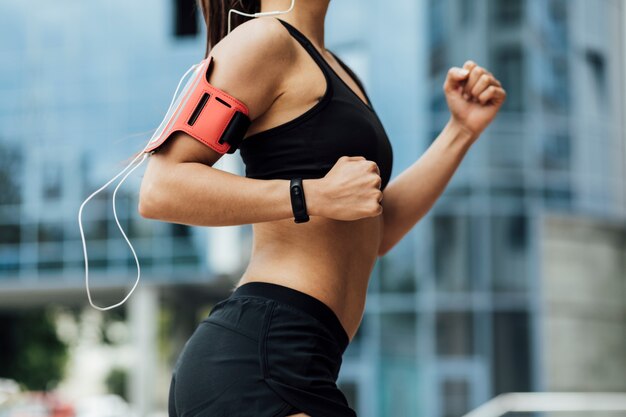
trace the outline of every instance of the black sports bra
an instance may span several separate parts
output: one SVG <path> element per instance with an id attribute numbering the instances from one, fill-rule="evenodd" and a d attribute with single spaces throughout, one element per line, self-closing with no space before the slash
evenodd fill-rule
<path id="1" fill-rule="evenodd" d="M 385 188 L 391 176 L 393 157 L 391 144 L 380 121 L 371 105 L 364 102 L 335 72 L 304 34 L 285 21 L 278 19 L 290 33 L 309 53 L 324 73 L 327 85 L 326 91 L 322 99 L 311 108 L 294 119 L 270 129 L 253 134 L 243 140 L 239 147 L 241 156 L 244 163 L 246 177 L 261 179 L 289 179 L 295 177 L 307 179 L 324 177 L 341 156 L 362 156 L 377 163 L 380 171 L 381 181 L 381 190 Z M 371 102 L 358 77 L 334 54 L 335 58 L 362 90 L 369 104 Z"/>

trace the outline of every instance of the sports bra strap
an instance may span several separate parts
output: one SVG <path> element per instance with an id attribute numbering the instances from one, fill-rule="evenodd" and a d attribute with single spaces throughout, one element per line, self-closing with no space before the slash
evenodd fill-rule
<path id="1" fill-rule="evenodd" d="M 292 25 L 282 19 L 276 18 L 278 20 L 286 27 L 289 32 L 308 52 L 321 69 L 330 83 L 330 79 L 334 79 L 347 88 L 354 97 L 371 110 L 373 110 L 369 96 L 367 94 L 362 82 L 356 75 L 339 57 L 329 50 L 326 49 L 337 61 L 354 81 L 365 96 L 367 103 L 364 102 L 356 93 L 336 72 L 307 37 L 300 31 Z"/>
<path id="2" fill-rule="evenodd" d="M 371 101 L 361 80 L 347 64 L 342 60 L 334 53 L 328 49 L 326 50 L 332 55 L 348 74 L 355 82 L 359 88 L 363 93 L 367 101 L 367 102 L 371 104 Z"/>
<path id="3" fill-rule="evenodd" d="M 328 63 L 326 61 L 315 47 L 305 35 L 292 25 L 285 21 L 279 18 L 276 18 L 289 32 L 307 51 L 311 56 L 327 77 L 330 77 L 332 73 L 331 69 L 327 68 Z"/>

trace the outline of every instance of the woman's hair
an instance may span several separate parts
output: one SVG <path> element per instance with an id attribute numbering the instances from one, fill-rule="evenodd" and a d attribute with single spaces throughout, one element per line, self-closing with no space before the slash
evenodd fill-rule
<path id="1" fill-rule="evenodd" d="M 260 0 L 197 0 L 202 11 L 207 30 L 207 40 L 205 54 L 205 59 L 209 55 L 211 48 L 227 35 L 228 25 L 228 11 L 232 8 L 247 13 L 256 13 L 260 11 Z M 232 30 L 249 18 L 233 13 L 232 15 L 231 30 Z"/>

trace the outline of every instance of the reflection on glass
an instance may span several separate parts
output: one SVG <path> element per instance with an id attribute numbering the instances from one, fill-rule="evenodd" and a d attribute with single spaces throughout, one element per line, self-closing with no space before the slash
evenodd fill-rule
<path id="1" fill-rule="evenodd" d="M 376 415 L 392 416 L 411 415 L 417 408 L 416 398 L 418 373 L 416 361 L 417 349 L 416 335 L 417 317 L 416 311 L 410 312 L 383 312 L 380 316 L 380 342 L 381 354 L 380 358 L 381 392 L 381 403 L 382 409 Z"/>
<path id="2" fill-rule="evenodd" d="M 558 54 L 551 51 L 545 51 L 545 55 L 540 63 L 542 70 L 540 74 L 541 79 L 536 81 L 541 84 L 539 93 L 541 97 L 543 106 L 545 110 L 553 113 L 565 115 L 570 109 L 569 68 L 567 64 L 568 55 L 562 53 Z"/>
<path id="3" fill-rule="evenodd" d="M 497 76 L 502 85 L 506 86 L 507 94 L 507 98 L 502 108 L 503 111 L 521 111 L 525 110 L 524 90 L 525 73 L 524 68 L 524 55 L 520 44 L 513 44 L 500 47 L 495 50 L 493 57 L 493 68 L 492 72 Z"/>
<path id="4" fill-rule="evenodd" d="M 474 329 L 471 312 L 438 312 L 436 320 L 436 327 L 437 353 L 441 356 L 469 356 L 473 354 L 473 339 Z"/>
<path id="5" fill-rule="evenodd" d="M 468 216 L 459 216 L 439 215 L 434 218 L 434 226 L 435 272 L 438 290 L 453 291 L 465 291 L 469 290 L 469 277 L 470 271 L 469 258 L 470 240 Z"/>
<path id="6" fill-rule="evenodd" d="M 397 312 L 382 313 L 380 318 L 381 322 L 381 329 L 380 333 L 381 337 L 381 353 L 385 355 L 411 357 L 415 357 L 417 351 L 416 336 L 416 327 L 417 319 L 416 312 L 405 312 L 395 313 Z"/>
<path id="7" fill-rule="evenodd" d="M 50 270 L 61 269 L 63 266 L 63 242 L 55 242 L 53 243 L 42 243 L 38 245 L 38 266 L 39 270 Z"/>
<path id="8" fill-rule="evenodd" d="M 510 215 L 508 216 L 492 216 L 491 221 L 491 264 L 494 291 L 522 291 L 527 289 L 529 285 L 528 266 L 528 221 L 525 215 Z"/>
<path id="9" fill-rule="evenodd" d="M 415 268 L 415 256 L 416 250 L 413 240 L 405 238 L 395 246 L 393 250 L 383 256 L 378 258 L 375 264 L 371 279 L 374 282 L 368 288 L 368 292 L 395 293 L 414 293 L 417 289 L 418 283 L 418 279 Z"/>
<path id="10" fill-rule="evenodd" d="M 0 224 L 0 245 L 5 244 L 19 244 L 21 240 L 21 228 L 19 224 L 10 224 L 4 225 Z"/>
<path id="11" fill-rule="evenodd" d="M 598 50 L 591 48 L 585 52 L 585 57 L 591 78 L 593 81 L 592 90 L 596 96 L 596 102 L 600 104 L 604 108 L 610 100 L 607 79 L 607 67 L 605 55 Z"/>
<path id="12" fill-rule="evenodd" d="M 418 395 L 415 395 L 419 392 L 418 377 L 418 369 L 414 358 L 391 356 L 382 356 L 380 362 L 380 371 L 381 379 L 379 384 L 381 393 L 381 411 L 372 415 L 381 416 L 410 416 L 417 415 L 415 410 L 419 410 Z"/>
<path id="13" fill-rule="evenodd" d="M 469 384 L 467 380 L 461 379 L 448 379 L 443 382 L 442 386 L 443 396 L 442 400 L 443 406 L 443 417 L 458 417 L 463 415 L 469 411 Z"/>
<path id="14" fill-rule="evenodd" d="M 459 11 L 460 15 L 460 21 L 463 26 L 470 26 L 473 22 L 475 18 L 476 9 L 477 3 L 476 5 L 476 0 L 458 0 Z"/>
<path id="15" fill-rule="evenodd" d="M 380 279 L 380 291 L 384 293 L 396 292 L 397 293 L 411 293 L 417 290 L 415 269 L 413 262 L 413 257 L 409 251 L 409 247 L 397 247 L 397 249 L 378 259 L 377 264 L 378 272 Z"/>
<path id="16" fill-rule="evenodd" d="M 545 136 L 543 142 L 543 152 L 542 165 L 545 170 L 558 171 L 565 171 L 569 170 L 571 162 L 571 136 L 566 132 L 561 132 L 563 133 L 549 135 Z"/>
<path id="17" fill-rule="evenodd" d="M 491 5 L 493 7 L 495 23 L 507 27 L 518 25 L 521 23 L 524 11 L 525 0 L 492 0 Z"/>
<path id="18" fill-rule="evenodd" d="M 38 229 L 38 242 L 59 242 L 63 241 L 64 237 L 64 227 L 63 223 L 57 222 L 53 223 L 40 223 Z"/>
<path id="19" fill-rule="evenodd" d="M 0 206 L 18 204 L 21 202 L 21 191 L 20 174 L 23 170 L 22 154 L 18 148 L 2 143 L 3 138 L 0 136 L 0 191 Z"/>
<path id="20" fill-rule="evenodd" d="M 62 167 L 57 163 L 46 161 L 43 166 L 42 185 L 42 189 L 43 199 L 49 201 L 59 200 L 61 198 L 62 188 Z"/>
<path id="21" fill-rule="evenodd" d="M 494 312 L 493 317 L 493 350 L 494 354 L 491 367 L 494 386 L 493 395 L 508 392 L 523 392 L 531 390 L 529 317 L 528 312 Z"/>
<path id="22" fill-rule="evenodd" d="M 195 247 L 188 237 L 184 237 L 182 238 L 173 238 L 173 248 L 172 259 L 173 263 L 178 264 L 193 264 L 199 262 L 199 255 Z"/>
<path id="23" fill-rule="evenodd" d="M 434 76 L 440 73 L 446 69 L 448 45 L 447 38 L 449 32 L 447 29 L 445 3 L 440 0 L 431 0 L 429 6 L 429 23 L 430 61 L 430 75 Z"/>
<path id="24" fill-rule="evenodd" d="M 549 13 L 552 20 L 556 24 L 565 24 L 567 17 L 567 0 L 550 0 L 548 3 Z"/>

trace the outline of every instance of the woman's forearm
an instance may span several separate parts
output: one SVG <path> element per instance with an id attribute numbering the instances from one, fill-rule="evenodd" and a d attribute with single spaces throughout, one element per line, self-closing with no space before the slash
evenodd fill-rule
<path id="1" fill-rule="evenodd" d="M 475 139 L 468 131 L 455 123 L 451 119 L 436 139 L 422 156 L 408 168 L 394 179 L 385 189 L 383 199 L 381 203 L 383 207 L 384 231 L 380 243 L 379 256 L 384 255 L 409 232 L 412 227 L 428 212 L 442 193 L 471 145 Z"/>
<path id="2" fill-rule="evenodd" d="M 282 179 L 270 180 L 258 180 L 237 175 L 196 162 L 186 162 L 148 166 L 153 172 L 146 171 L 140 194 L 139 212 L 144 217 L 168 222 L 199 226 L 222 226 L 247 224 L 293 218 L 289 191 L 290 181 Z M 316 179 L 305 179 L 303 185 L 309 215 L 316 215 Z"/>
<path id="3" fill-rule="evenodd" d="M 499 81 L 489 71 L 469 59 L 464 63 L 463 68 L 451 67 L 448 71 L 443 87 L 447 104 L 451 114 L 450 119 L 441 133 L 420 159 L 387 185 L 382 199 L 384 227 L 379 246 L 379 256 L 384 255 L 428 212 L 440 196 L 471 145 L 493 120 L 506 99 L 506 92 Z"/>

